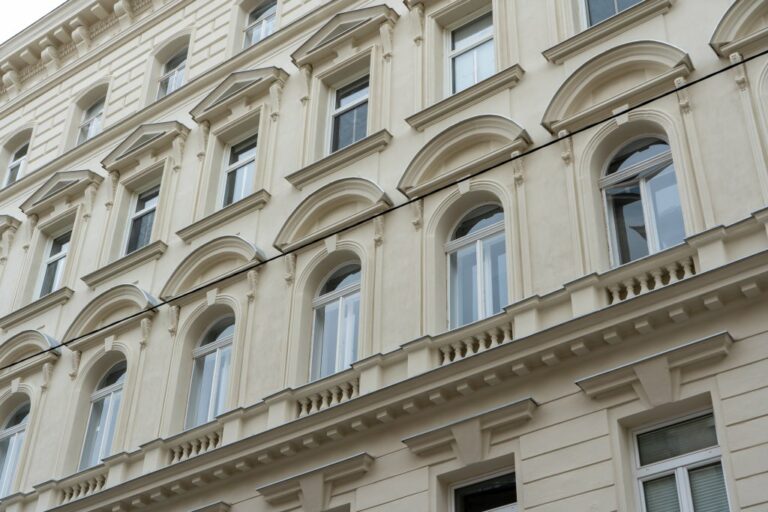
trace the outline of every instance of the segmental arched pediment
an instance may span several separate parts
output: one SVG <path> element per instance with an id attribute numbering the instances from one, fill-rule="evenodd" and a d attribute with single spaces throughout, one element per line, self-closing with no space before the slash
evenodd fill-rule
<path id="1" fill-rule="evenodd" d="M 206 243 L 198 248 L 185 258 L 174 271 L 161 292 L 161 296 L 165 301 L 179 296 L 217 278 L 225 275 L 253 262 L 263 261 L 264 257 L 261 251 L 247 241 L 238 236 L 223 236 Z"/>
<path id="2" fill-rule="evenodd" d="M 711 38 L 710 45 L 721 57 L 728 57 L 734 53 L 744 54 L 764 49 L 768 40 L 768 0 L 736 0 L 721 19 Z"/>
<path id="3" fill-rule="evenodd" d="M 465 177 L 509 159 L 512 153 L 516 151 L 523 152 L 532 142 L 526 131 L 512 120 L 498 115 L 482 115 L 465 120 L 447 129 L 435 137 L 423 147 L 409 165 L 398 185 L 398 189 L 410 198 L 419 197 Z"/>
<path id="4" fill-rule="evenodd" d="M 0 369 L 5 368 L 12 364 L 17 363 L 38 354 L 48 351 L 55 356 L 59 356 L 58 342 L 48 335 L 36 330 L 27 330 L 17 334 L 3 342 L 0 346 Z"/>
<path id="5" fill-rule="evenodd" d="M 384 191 L 371 181 L 360 178 L 346 178 L 330 183 L 308 196 L 291 214 L 280 231 L 274 244 L 279 250 L 286 252 L 320 239 L 334 232 L 341 230 L 387 209 L 392 204 Z"/>
<path id="6" fill-rule="evenodd" d="M 675 87 L 675 79 L 689 75 L 693 69 L 689 55 L 681 50 L 668 44 L 656 41 L 638 41 L 615 47 L 591 59 L 572 74 L 558 90 L 546 110 L 542 123 L 551 133 L 557 134 L 564 130 L 571 132 L 600 121 L 621 110 L 635 106 Z"/>

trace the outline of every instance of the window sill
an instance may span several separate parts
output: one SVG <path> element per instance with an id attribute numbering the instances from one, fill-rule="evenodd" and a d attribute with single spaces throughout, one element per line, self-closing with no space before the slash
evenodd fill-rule
<path id="1" fill-rule="evenodd" d="M 516 86 L 522 78 L 525 72 L 519 65 L 516 64 L 471 87 L 449 97 L 407 118 L 406 121 L 410 126 L 418 131 L 422 131 L 426 128 L 461 110 L 473 105 L 505 89 L 510 89 Z"/>
<path id="2" fill-rule="evenodd" d="M 71 288 L 63 287 L 59 289 L 1 318 L 0 319 L 0 329 L 5 330 L 42 312 L 55 306 L 66 303 L 72 296 L 74 292 Z"/>
<path id="3" fill-rule="evenodd" d="M 92 289 L 96 287 L 109 279 L 124 273 L 148 261 L 155 260 L 161 257 L 167 249 L 167 244 L 161 241 L 156 241 L 128 255 L 124 256 L 113 262 L 108 264 L 93 272 L 82 277 L 80 279 Z"/>
<path id="4" fill-rule="evenodd" d="M 666 12 L 671 8 L 673 0 L 645 0 L 644 1 L 581 32 L 542 52 L 543 56 L 552 63 L 559 64 L 595 44 L 615 35 L 631 26 Z"/>
<path id="5" fill-rule="evenodd" d="M 389 131 L 383 129 L 363 139 L 320 160 L 286 176 L 285 179 L 295 187 L 300 190 L 305 186 L 341 167 L 352 163 L 372 154 L 383 151 L 391 142 L 392 136 Z"/>
<path id="6" fill-rule="evenodd" d="M 176 233 L 184 242 L 188 243 L 211 230 L 218 227 L 234 218 L 250 211 L 262 209 L 269 201 L 271 197 L 269 193 L 262 189 L 234 203 L 211 214 L 176 232 Z"/>

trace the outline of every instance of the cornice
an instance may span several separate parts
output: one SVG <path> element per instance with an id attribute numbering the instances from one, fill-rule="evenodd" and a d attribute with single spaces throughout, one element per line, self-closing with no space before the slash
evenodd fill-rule
<path id="1" fill-rule="evenodd" d="M 74 198 L 82 196 L 86 189 L 92 185 L 98 186 L 103 181 L 103 177 L 89 170 L 65 171 L 56 173 L 28 199 L 20 207 L 21 211 L 28 216 L 35 215 L 40 216 L 44 213 L 54 209 L 55 204 L 64 198 L 70 203 Z"/>
<path id="2" fill-rule="evenodd" d="M 211 230 L 219 227 L 223 224 L 246 213 L 264 208 L 272 196 L 267 191 L 262 189 L 250 195 L 195 222 L 176 232 L 176 233 L 184 242 L 188 243 Z"/>
<path id="3" fill-rule="evenodd" d="M 0 330 L 5 330 L 31 318 L 51 308 L 65 303 L 71 298 L 74 292 L 71 288 L 63 287 L 16 310 L 0 319 Z"/>
<path id="4" fill-rule="evenodd" d="M 604 21 L 582 31 L 560 43 L 542 52 L 543 56 L 549 61 L 556 64 L 561 64 L 573 56 L 592 46 L 608 39 L 633 26 L 660 14 L 664 14 L 669 11 L 673 4 L 673 0 L 644 0 L 644 1 L 609 18 Z"/>
<path id="5" fill-rule="evenodd" d="M 167 244 L 159 240 L 157 240 L 134 252 L 118 259 L 86 275 L 81 277 L 81 280 L 92 289 L 103 283 L 109 279 L 129 271 L 148 261 L 159 259 L 164 254 L 167 249 Z"/>
<path id="6" fill-rule="evenodd" d="M 300 190 L 305 186 L 341 168 L 368 156 L 383 151 L 393 139 L 391 133 L 386 128 L 372 134 L 301 169 L 285 176 L 285 179 L 295 187 Z"/>
<path id="7" fill-rule="evenodd" d="M 436 123 L 505 89 L 514 88 L 521 80 L 525 72 L 520 65 L 516 64 L 468 88 L 414 114 L 405 119 L 410 126 L 418 131 L 422 131 L 426 128 Z"/>

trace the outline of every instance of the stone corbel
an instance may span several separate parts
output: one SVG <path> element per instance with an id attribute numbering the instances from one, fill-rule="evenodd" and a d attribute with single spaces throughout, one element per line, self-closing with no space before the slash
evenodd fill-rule
<path id="1" fill-rule="evenodd" d="M 560 144 L 562 149 L 561 156 L 562 159 L 566 165 L 570 165 L 573 160 L 573 152 L 572 139 L 569 132 L 565 130 L 561 130 L 558 134 L 558 138 L 560 139 Z"/>
<path id="2" fill-rule="evenodd" d="M 120 177 L 120 172 L 116 170 L 109 171 L 110 188 L 107 201 L 105 202 L 105 206 L 107 210 L 111 209 L 116 199 L 118 185 Z"/>
<path id="3" fill-rule="evenodd" d="M 22 247 L 25 252 L 29 249 L 31 242 L 32 238 L 33 238 L 36 226 L 39 219 L 37 214 L 32 214 L 28 216 L 28 220 L 27 225 L 28 227 L 27 231 L 27 235 L 25 243 Z"/>
<path id="4" fill-rule="evenodd" d="M 420 3 L 411 9 L 411 28 L 414 42 L 418 47 L 422 44 L 424 37 L 424 22 L 425 16 L 424 5 Z"/>
<path id="5" fill-rule="evenodd" d="M 169 308 L 169 324 L 168 331 L 171 335 L 175 335 L 177 333 L 180 311 L 180 306 L 176 305 L 171 305 Z"/>
<path id="6" fill-rule="evenodd" d="M 7 61 L 0 65 L 0 69 L 2 72 L 2 80 L 6 91 L 9 95 L 13 95 L 17 93 L 21 90 L 21 80 L 17 69 L 11 62 Z"/>
<path id="7" fill-rule="evenodd" d="M 172 152 L 173 168 L 174 172 L 178 172 L 181 168 L 183 159 L 183 154 L 187 136 L 187 133 L 181 132 L 173 139 L 172 146 Z"/>
<path id="8" fill-rule="evenodd" d="M 57 47 L 50 37 L 44 37 L 39 43 L 40 47 L 42 48 L 40 56 L 49 73 L 55 72 L 60 66 L 60 59 Z"/>
<path id="9" fill-rule="evenodd" d="M 74 350 L 76 351 L 71 351 L 72 358 L 71 361 L 71 369 L 69 373 L 70 378 L 73 380 L 77 377 L 79 370 L 81 359 L 81 355 L 82 355 L 81 351 Z"/>
<path id="10" fill-rule="evenodd" d="M 91 44 L 90 32 L 87 24 L 83 18 L 78 16 L 68 23 L 72 29 L 71 35 L 76 47 L 79 56 L 83 56 L 90 48 Z"/>
<path id="11" fill-rule="evenodd" d="M 84 192 L 83 213 L 83 218 L 86 222 L 91 217 L 95 200 L 96 193 L 98 188 L 98 184 L 94 183 L 90 183 Z"/>
<path id="12" fill-rule="evenodd" d="M 379 246 L 383 244 L 384 238 L 384 220 L 383 215 L 378 215 L 373 219 L 374 227 L 374 242 L 375 246 Z"/>
<path id="13" fill-rule="evenodd" d="M 393 46 L 393 24 L 390 22 L 386 22 L 381 24 L 379 28 L 382 45 L 382 56 L 385 62 L 389 62 L 392 58 Z"/>
<path id="14" fill-rule="evenodd" d="M 53 365 L 50 361 L 43 364 L 42 371 L 42 376 L 43 380 L 41 385 L 41 389 L 46 390 L 48 387 L 51 381 L 53 369 Z"/>
<path id="15" fill-rule="evenodd" d="M 120 25 L 122 29 L 127 28 L 131 23 L 133 19 L 134 14 L 129 0 L 118 0 L 114 5 L 114 11 L 118 19 Z"/>
<path id="16" fill-rule="evenodd" d="M 248 285 L 249 290 L 247 294 L 247 298 L 249 302 L 253 302 L 255 300 L 259 279 L 260 267 L 256 267 L 249 270 L 246 275 L 247 279 Z"/>
<path id="17" fill-rule="evenodd" d="M 313 70 L 311 65 L 303 65 L 300 69 L 303 80 L 302 81 L 303 90 L 302 91 L 301 100 L 302 104 L 305 104 L 309 101 L 311 92 L 311 86 Z"/>
<path id="18" fill-rule="evenodd" d="M 521 156 L 523 154 L 519 151 L 514 151 L 511 155 L 512 160 L 513 176 L 514 187 L 521 187 L 524 182 L 524 169 Z"/>
<path id="19" fill-rule="evenodd" d="M 269 89 L 270 102 L 271 112 L 270 116 L 273 121 L 277 120 L 279 115 L 284 84 L 279 81 L 272 83 Z"/>
<path id="20" fill-rule="evenodd" d="M 7 260 L 10 250 L 12 244 L 18 227 L 17 221 L 14 225 L 10 225 L 4 230 L 0 236 L 0 265 L 4 265 Z"/>
<path id="21" fill-rule="evenodd" d="M 746 68 L 743 63 L 743 58 L 741 54 L 736 51 L 729 56 L 730 63 L 733 65 L 734 79 L 740 90 L 745 92 L 749 87 L 749 81 L 746 72 Z"/>
<path id="22" fill-rule="evenodd" d="M 415 230 L 420 230 L 423 224 L 423 199 L 417 199 L 411 203 L 412 212 L 413 212 L 412 224 Z"/>
<path id="23" fill-rule="evenodd" d="M 287 284 L 293 283 L 295 277 L 296 265 L 296 254 L 292 253 L 285 256 L 286 272 L 284 278 Z"/>
<path id="24" fill-rule="evenodd" d="M 140 333 L 141 331 L 140 345 L 142 349 L 145 347 L 149 340 L 152 324 L 152 318 L 143 318 L 140 322 Z"/>
<path id="25" fill-rule="evenodd" d="M 677 90 L 676 93 L 677 93 L 679 106 L 682 114 L 686 115 L 691 112 L 691 105 L 690 96 L 688 90 L 684 87 L 688 84 L 684 77 L 679 77 L 675 79 L 674 83 Z"/>

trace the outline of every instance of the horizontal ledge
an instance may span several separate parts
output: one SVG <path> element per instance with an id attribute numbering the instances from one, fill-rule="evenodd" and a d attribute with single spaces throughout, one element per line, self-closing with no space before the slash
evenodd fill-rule
<path id="1" fill-rule="evenodd" d="M 221 226 L 221 224 L 229 221 L 245 213 L 263 208 L 269 201 L 271 196 L 266 190 L 262 189 L 226 207 L 216 211 L 176 232 L 176 233 L 184 242 L 189 243 L 193 240 L 206 233 L 210 230 Z"/>
<path id="2" fill-rule="evenodd" d="M 93 272 L 81 277 L 82 281 L 92 289 L 109 279 L 131 270 L 148 261 L 156 260 L 162 256 L 167 249 L 167 244 L 159 240 L 157 240 L 138 250 L 122 257 L 115 261 L 104 266 Z"/>
<path id="3" fill-rule="evenodd" d="M 30 317 L 55 306 L 66 303 L 72 296 L 74 292 L 71 288 L 63 287 L 31 303 L 16 310 L 0 319 L 0 329 L 4 330 L 25 320 Z"/>

